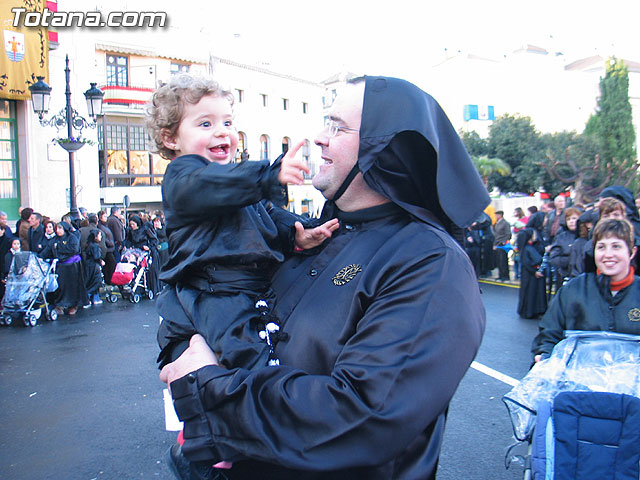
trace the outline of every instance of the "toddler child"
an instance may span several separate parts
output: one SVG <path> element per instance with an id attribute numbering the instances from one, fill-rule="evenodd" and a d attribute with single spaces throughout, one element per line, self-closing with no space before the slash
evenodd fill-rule
<path id="1" fill-rule="evenodd" d="M 159 278 L 168 285 L 157 299 L 157 308 L 162 319 L 158 334 L 160 367 L 174 360 L 188 347 L 189 338 L 199 332 L 218 356 L 220 363 L 228 368 L 239 366 L 246 368 L 278 364 L 273 347 L 279 338 L 277 321 L 270 314 L 274 298 L 270 285 L 270 271 L 295 249 L 307 249 L 319 245 L 339 226 L 336 219 L 314 228 L 304 230 L 301 218 L 281 208 L 287 201 L 286 183 L 303 183 L 303 172 L 309 171 L 305 163 L 294 158 L 302 142 L 270 165 L 270 161 L 251 161 L 232 163 L 238 144 L 238 134 L 233 125 L 232 96 L 211 79 L 180 75 L 156 90 L 147 112 L 147 125 L 155 151 L 171 162 L 166 169 L 162 186 L 165 226 L 169 241 L 169 257 Z"/>

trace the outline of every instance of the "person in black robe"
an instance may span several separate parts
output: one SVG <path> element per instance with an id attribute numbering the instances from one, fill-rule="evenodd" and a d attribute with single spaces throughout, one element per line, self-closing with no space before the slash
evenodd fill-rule
<path id="1" fill-rule="evenodd" d="M 14 255 L 21 252 L 21 240 L 17 237 L 11 237 L 9 244 L 10 248 L 3 256 L 2 268 L 1 275 L 2 273 L 3 285 L 6 283 L 6 279 L 9 273 Z M 4 294 L 4 288 L 3 290 L 3 296 Z"/>
<path id="2" fill-rule="evenodd" d="M 129 219 L 129 227 L 127 230 L 124 242 L 124 248 L 136 248 L 146 251 L 149 255 L 147 265 L 147 287 L 155 294 L 160 291 L 159 271 L 159 267 L 156 261 L 158 254 L 157 249 L 158 239 L 154 229 L 149 222 L 143 223 L 141 217 L 137 215 L 131 215 Z"/>
<path id="3" fill-rule="evenodd" d="M 13 239 L 15 238 L 12 233 L 10 228 L 6 225 L 4 228 L 0 226 L 0 270 L 1 280 L 2 280 L 6 277 L 6 273 L 11 265 L 6 265 L 5 258 L 9 252 Z M 4 296 L 5 288 L 5 282 L 0 280 L 0 301 Z"/>
<path id="4" fill-rule="evenodd" d="M 52 257 L 58 259 L 56 267 L 59 287 L 53 297 L 53 302 L 59 314 L 66 310 L 69 315 L 74 315 L 79 307 L 87 305 L 88 297 L 85 285 L 85 280 L 82 266 L 79 236 L 73 233 L 71 225 L 63 221 L 56 226 L 57 237 L 53 243 L 51 251 Z"/>
<path id="5" fill-rule="evenodd" d="M 169 383 L 178 415 L 185 422 L 183 447 L 173 445 L 168 457 L 179 473 L 209 469 L 212 461 L 233 460 L 233 468 L 222 473 L 232 479 L 272 478 L 298 480 L 323 479 L 434 479 L 450 400 L 480 346 L 485 319 L 478 283 L 466 253 L 448 232 L 471 224 L 489 203 L 489 196 L 457 133 L 435 100 L 410 82 L 386 77 L 368 77 L 344 88 L 334 102 L 327 127 L 315 138 L 325 162 L 312 181 L 327 199 L 321 219 L 339 218 L 340 226 L 331 239 L 315 250 L 292 256 L 275 273 L 272 284 L 278 300 L 273 313 L 279 320 L 284 338 L 275 345 L 280 367 L 224 369 L 200 336 L 194 336 L 186 353 L 162 370 L 161 379 Z"/>
<path id="6" fill-rule="evenodd" d="M 482 272 L 481 267 L 481 239 L 479 230 L 474 228 L 472 223 L 472 226 L 465 228 L 464 243 L 464 248 L 472 263 L 477 278 L 479 278 Z"/>
<path id="7" fill-rule="evenodd" d="M 97 229 L 93 229 L 87 238 L 87 244 L 83 252 L 83 264 L 85 276 L 85 284 L 89 300 L 89 304 L 85 305 L 85 307 L 92 305 L 98 305 L 103 303 L 98 294 L 103 282 L 102 271 L 102 266 L 104 262 L 102 259 L 102 250 L 100 246 L 102 232 Z"/>
<path id="8" fill-rule="evenodd" d="M 472 230 L 476 230 L 479 241 L 480 252 L 480 258 L 479 263 L 481 276 L 489 276 L 495 267 L 493 247 L 494 237 L 491 225 L 491 218 L 487 213 L 483 212 L 472 226 Z"/>
<path id="9" fill-rule="evenodd" d="M 519 299 L 517 311 L 520 316 L 524 318 L 536 318 L 545 313 L 547 306 L 547 300 L 544 274 L 540 273 L 539 270 L 543 259 L 544 249 L 544 245 L 540 239 L 541 232 L 532 228 L 526 228 L 518 233 L 517 241 L 518 247 L 521 257 L 521 263 L 522 269 L 521 274 L 519 294 Z"/>
<path id="10" fill-rule="evenodd" d="M 43 258 L 51 258 L 52 254 L 53 244 L 57 236 L 56 233 L 56 224 L 52 221 L 48 221 L 44 223 L 44 234 L 40 242 L 41 248 L 37 255 Z"/>
<path id="11" fill-rule="evenodd" d="M 116 266 L 116 257 L 115 259 L 116 245 L 111 231 L 107 224 L 107 217 L 106 212 L 100 211 L 98 214 L 98 228 L 102 233 L 106 249 L 103 257 L 104 263 L 102 268 L 104 280 L 107 284 L 111 284 L 111 279 Z"/>
<path id="12" fill-rule="evenodd" d="M 169 258 L 169 243 L 168 238 L 163 220 L 161 217 L 158 216 L 153 219 L 153 227 L 155 231 L 156 235 L 158 239 L 157 250 L 158 254 L 157 259 L 158 269 L 161 271 L 163 267 L 167 262 Z"/>
<path id="13" fill-rule="evenodd" d="M 576 240 L 579 236 L 578 223 L 582 213 L 578 208 L 569 207 L 563 212 L 565 224 L 561 223 L 561 231 L 557 233 L 549 251 L 549 261 L 555 267 L 557 279 L 557 285 L 560 286 L 571 276 L 570 255 L 571 249 Z"/>

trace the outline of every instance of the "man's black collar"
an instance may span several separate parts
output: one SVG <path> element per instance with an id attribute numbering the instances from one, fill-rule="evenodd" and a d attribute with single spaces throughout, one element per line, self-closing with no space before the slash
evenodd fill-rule
<path id="1" fill-rule="evenodd" d="M 356 224 L 380 219 L 398 215 L 406 215 L 403 209 L 394 203 L 390 202 L 384 204 L 352 212 L 344 212 L 336 208 L 335 215 L 341 223 Z"/>

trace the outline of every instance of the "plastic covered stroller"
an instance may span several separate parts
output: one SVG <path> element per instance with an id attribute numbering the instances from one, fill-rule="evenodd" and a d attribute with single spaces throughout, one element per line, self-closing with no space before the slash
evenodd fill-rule
<path id="1" fill-rule="evenodd" d="M 20 319 L 24 321 L 25 326 L 36 326 L 44 308 L 47 318 L 52 321 L 57 320 L 57 313 L 55 309 L 50 309 L 45 295 L 58 289 L 57 276 L 55 272 L 56 258 L 49 263 L 40 258 L 34 252 L 19 252 L 13 258 L 7 279 L 5 293 L 2 303 L 3 310 L 0 316 L 0 324 L 10 325 L 15 321 Z"/>
<path id="2" fill-rule="evenodd" d="M 118 286 L 122 298 L 128 298 L 133 303 L 139 303 L 142 294 L 146 295 L 150 300 L 154 298 L 154 292 L 150 287 L 148 281 L 148 268 L 151 260 L 148 252 L 140 249 L 133 248 L 124 250 L 121 254 L 121 261 L 117 264 L 111 279 L 112 284 Z M 113 291 L 106 297 L 109 302 L 116 302 L 118 298 Z"/>
<path id="3" fill-rule="evenodd" d="M 524 479 L 611 479 L 622 480 L 640 478 L 640 336 L 604 332 L 566 331 L 566 338 L 557 344 L 550 357 L 537 363 L 516 387 L 506 394 L 503 399 L 508 409 L 516 437 L 521 443 L 512 446 L 507 453 L 507 466 L 515 458 L 524 462 Z M 528 453 L 523 456 L 511 456 L 511 450 L 524 442 L 528 444 Z"/>

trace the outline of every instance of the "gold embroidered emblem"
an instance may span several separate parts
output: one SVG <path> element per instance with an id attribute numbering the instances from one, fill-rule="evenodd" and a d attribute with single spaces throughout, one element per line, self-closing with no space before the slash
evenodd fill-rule
<path id="1" fill-rule="evenodd" d="M 333 283 L 337 286 L 341 286 L 347 283 L 353 279 L 358 273 L 362 272 L 362 267 L 356 264 L 352 264 L 345 267 L 340 270 L 332 279 Z"/>
<path id="2" fill-rule="evenodd" d="M 628 317 L 630 321 L 635 322 L 639 322 L 640 320 L 640 309 L 638 308 L 632 308 L 628 313 Z"/>

